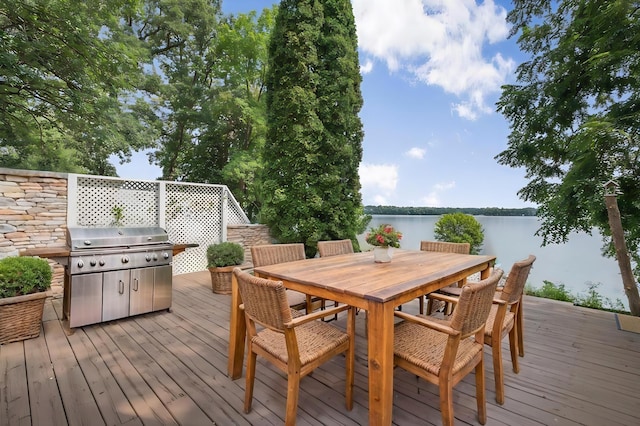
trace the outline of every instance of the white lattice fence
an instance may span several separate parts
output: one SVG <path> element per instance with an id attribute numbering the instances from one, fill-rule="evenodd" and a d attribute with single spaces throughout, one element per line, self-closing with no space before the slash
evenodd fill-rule
<path id="1" fill-rule="evenodd" d="M 177 244 L 184 243 L 197 243 L 199 247 L 188 249 L 173 259 L 173 273 L 178 274 L 202 270 L 206 269 L 206 248 L 210 244 L 226 240 L 226 224 L 238 224 L 249 223 L 248 219 L 233 196 L 225 185 L 215 185 L 158 181 L 143 181 L 84 175 L 69 175 L 69 191 L 68 226 L 97 227 L 124 226 L 159 226 L 166 229 L 170 241 Z"/>

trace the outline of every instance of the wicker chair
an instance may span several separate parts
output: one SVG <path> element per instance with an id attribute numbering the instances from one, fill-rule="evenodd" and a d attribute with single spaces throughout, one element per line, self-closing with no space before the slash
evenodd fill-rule
<path id="1" fill-rule="evenodd" d="M 292 243 L 290 244 L 275 244 L 252 246 L 250 248 L 254 267 L 267 266 L 269 265 L 305 259 L 305 255 L 304 244 L 300 243 Z M 300 292 L 292 290 L 288 290 L 287 296 L 291 307 L 298 310 L 306 309 L 306 313 L 312 312 L 314 302 L 320 299 L 315 299 L 310 296 Z"/>
<path id="2" fill-rule="evenodd" d="M 524 289 L 530 270 L 536 258 L 531 254 L 527 259 L 514 263 L 503 287 L 498 289 L 486 326 L 484 343 L 492 347 L 496 394 L 496 401 L 500 404 L 504 404 L 504 377 L 501 348 L 501 341 L 508 333 L 513 372 L 519 373 L 518 356 L 524 355 L 522 338 L 523 328 L 522 301 Z M 452 294 L 460 293 L 459 288 L 448 289 L 449 294 L 432 294 L 432 298 L 445 298 L 449 302 L 457 300 L 451 298 Z"/>
<path id="3" fill-rule="evenodd" d="M 334 356 L 345 353 L 346 361 L 346 409 L 351 410 L 353 406 L 355 322 L 354 308 L 344 305 L 302 316 L 298 311 L 289 308 L 287 298 L 288 292 L 280 281 L 268 280 L 253 276 L 236 267 L 233 272 L 237 279 L 239 291 L 243 300 L 243 305 L 247 326 L 248 353 L 244 410 L 247 414 L 251 408 L 257 355 L 262 356 L 287 375 L 288 379 L 285 425 L 295 425 L 299 393 L 300 379 Z M 317 320 L 326 315 L 331 315 L 344 310 L 349 311 L 346 333 L 336 327 Z M 261 326 L 260 332 L 255 325 Z M 326 384 L 330 389 L 333 384 Z"/>
<path id="4" fill-rule="evenodd" d="M 496 270 L 490 277 L 475 285 L 464 285 L 457 307 L 448 321 L 438 320 L 431 317 L 415 316 L 401 312 L 394 312 L 396 316 L 406 320 L 396 324 L 394 332 L 394 364 L 430 382 L 439 386 L 440 404 L 443 425 L 454 425 L 453 402 L 453 387 L 475 368 L 476 393 L 478 420 L 483 425 L 486 421 L 486 408 L 483 349 L 485 332 L 485 324 L 491 309 L 492 299 L 498 282 L 502 275 L 502 270 Z"/>
<path id="5" fill-rule="evenodd" d="M 320 257 L 325 257 L 337 255 L 354 253 L 352 240 L 346 239 L 342 240 L 318 241 L 318 251 Z"/>
<path id="6" fill-rule="evenodd" d="M 339 240 L 318 241 L 318 251 L 320 257 L 325 257 L 345 254 L 349 254 L 354 253 L 352 240 L 347 239 Z M 337 320 L 337 313 L 336 315 L 333 320 Z M 338 306 L 337 301 L 333 305 Z M 356 308 L 356 314 L 359 312 Z"/>
<path id="7" fill-rule="evenodd" d="M 420 245 L 420 250 L 423 251 L 440 252 L 464 254 L 470 254 L 470 243 L 459 243 L 423 240 Z M 427 315 L 431 315 L 433 308 L 433 299 L 427 298 Z M 420 314 L 424 314 L 424 296 L 419 296 L 419 310 Z M 458 281 L 458 287 L 462 287 L 467 280 Z M 445 309 L 447 313 L 450 313 L 450 305 L 445 303 Z"/>

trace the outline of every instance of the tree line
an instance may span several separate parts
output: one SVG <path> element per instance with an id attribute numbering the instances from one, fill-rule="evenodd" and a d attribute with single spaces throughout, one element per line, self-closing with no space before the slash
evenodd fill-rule
<path id="1" fill-rule="evenodd" d="M 536 216 L 536 208 L 499 208 L 495 207 L 479 208 L 464 208 L 442 207 L 409 207 L 387 206 L 376 206 L 368 205 L 364 207 L 364 213 L 372 215 L 441 215 L 458 212 L 471 215 L 498 216 Z"/>

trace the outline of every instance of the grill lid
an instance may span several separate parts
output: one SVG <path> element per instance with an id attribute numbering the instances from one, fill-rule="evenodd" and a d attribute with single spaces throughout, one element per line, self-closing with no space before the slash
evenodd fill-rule
<path id="1" fill-rule="evenodd" d="M 114 227 L 100 228 L 92 228 L 70 227 L 67 230 L 67 243 L 72 250 L 81 249 L 100 248 L 104 248 L 120 246 L 133 246 L 168 243 L 168 235 L 164 229 L 159 227 L 136 227 L 118 228 Z"/>

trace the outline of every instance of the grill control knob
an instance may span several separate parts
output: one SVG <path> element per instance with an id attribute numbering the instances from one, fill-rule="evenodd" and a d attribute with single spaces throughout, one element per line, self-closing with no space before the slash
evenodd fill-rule
<path id="1" fill-rule="evenodd" d="M 158 256 L 157 253 L 154 253 L 153 256 L 153 260 L 156 261 L 158 260 Z"/>
<path id="2" fill-rule="evenodd" d="M 105 264 L 105 263 L 104 259 L 100 259 L 99 261 L 99 265 L 102 266 L 106 265 Z"/>
<path id="3" fill-rule="evenodd" d="M 96 259 L 93 259 L 93 257 L 90 261 L 90 266 L 95 267 L 97 263 Z"/>
<path id="4" fill-rule="evenodd" d="M 129 259 L 130 260 L 128 256 L 123 256 L 122 259 L 122 263 L 127 264 L 125 263 L 129 263 Z"/>
<path id="5" fill-rule="evenodd" d="M 82 259 L 79 259 L 77 263 L 78 268 L 80 268 L 84 267 L 84 263 Z"/>
<path id="6" fill-rule="evenodd" d="M 151 256 L 150 254 L 146 254 L 145 259 L 148 262 L 152 261 L 151 260 Z"/>
<path id="7" fill-rule="evenodd" d="M 163 253 L 163 258 L 166 259 L 170 258 L 169 257 L 169 254 L 166 252 Z"/>

